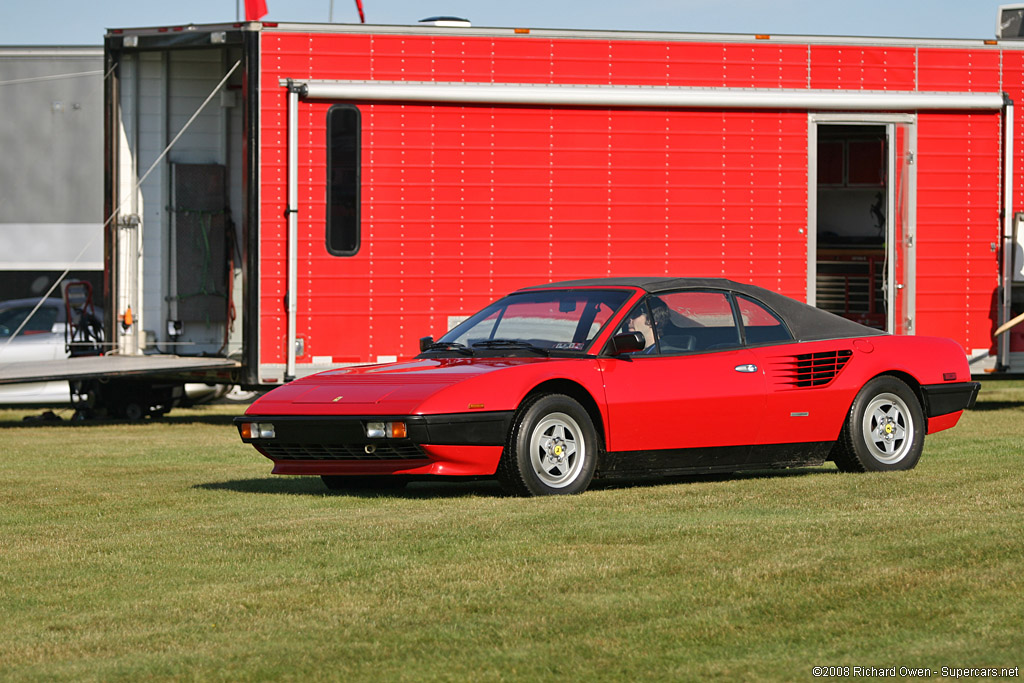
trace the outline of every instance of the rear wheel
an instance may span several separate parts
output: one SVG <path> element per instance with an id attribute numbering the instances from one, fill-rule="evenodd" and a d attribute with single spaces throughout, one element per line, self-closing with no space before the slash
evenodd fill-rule
<path id="1" fill-rule="evenodd" d="M 838 442 L 833 452 L 833 459 L 840 470 L 850 472 L 908 470 L 916 466 L 922 452 L 926 426 L 923 411 L 917 397 L 906 383 L 894 377 L 885 376 L 872 379 L 859 392 L 852 405 Z"/>
<path id="2" fill-rule="evenodd" d="M 516 495 L 554 495 L 580 493 L 588 487 L 596 468 L 598 438 L 591 417 L 580 403 L 567 395 L 553 394 L 535 397 L 520 408 L 503 454 L 499 468 L 499 476 L 505 488 Z"/>

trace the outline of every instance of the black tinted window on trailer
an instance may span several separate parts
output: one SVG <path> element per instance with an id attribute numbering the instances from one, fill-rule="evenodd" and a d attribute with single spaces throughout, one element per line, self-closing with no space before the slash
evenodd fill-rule
<path id="1" fill-rule="evenodd" d="M 329 253 L 338 256 L 354 255 L 359 250 L 360 236 L 360 130 L 361 126 L 359 109 L 350 105 L 337 105 L 330 108 L 327 121 L 328 148 L 327 153 L 327 212 L 326 243 Z"/>

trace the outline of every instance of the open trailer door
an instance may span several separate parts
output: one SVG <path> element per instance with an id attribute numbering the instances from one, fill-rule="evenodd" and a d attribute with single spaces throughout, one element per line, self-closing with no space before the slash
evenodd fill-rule
<path id="1" fill-rule="evenodd" d="M 818 307 L 878 329 L 897 334 L 914 333 L 916 203 L 916 116 L 911 114 L 816 114 L 809 116 L 809 172 L 808 301 Z"/>
<path id="2" fill-rule="evenodd" d="M 108 335 L 119 355 L 155 354 L 242 359 L 246 305 L 242 305 L 243 239 L 247 200 L 245 168 L 247 113 L 242 95 L 248 73 L 245 63 L 245 32 L 238 30 L 194 32 L 188 41 L 158 31 L 140 30 L 137 35 L 110 34 L 107 38 L 107 57 L 111 71 L 107 95 L 106 214 L 111 217 L 107 227 Z"/>

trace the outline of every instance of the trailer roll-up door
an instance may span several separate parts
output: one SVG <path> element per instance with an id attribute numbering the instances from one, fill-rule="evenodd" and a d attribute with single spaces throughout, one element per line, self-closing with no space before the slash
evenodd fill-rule
<path id="1" fill-rule="evenodd" d="M 278 83 L 288 90 L 289 107 L 288 140 L 289 195 L 288 286 L 287 377 L 294 377 L 296 337 L 295 311 L 298 298 L 298 261 L 294 224 L 301 209 L 294 183 L 298 182 L 298 111 L 300 100 L 351 102 L 382 102 L 500 106 L 537 106 L 624 109 L 743 109 L 820 112 L 844 112 L 906 114 L 923 111 L 975 111 L 1002 112 L 1003 122 L 1002 172 L 1005 208 L 1002 223 L 1004 254 L 1012 237 L 1012 212 L 1008 207 L 1014 180 L 1013 153 L 1013 103 L 1002 93 L 955 93 L 898 91 L 761 89 L 612 85 L 581 85 L 518 83 L 465 83 L 297 79 L 281 78 Z M 914 317 L 913 285 L 901 292 L 894 269 L 890 266 L 887 285 L 893 295 L 888 317 L 890 331 L 905 331 L 904 325 L 893 322 L 895 309 L 904 320 Z M 808 299 L 813 305 L 815 268 L 813 230 L 808 233 Z M 1010 297 L 1007 290 L 998 305 L 1000 321 L 1010 318 Z M 1006 338 L 999 345 L 999 363 L 1004 364 L 1009 348 Z M 913 223 L 901 226 L 904 238 L 914 239 Z M 808 178 L 809 200 L 815 190 L 814 178 Z M 908 272 L 913 275 L 913 259 L 909 259 Z M 905 145 L 905 136 L 901 135 L 897 144 Z"/>

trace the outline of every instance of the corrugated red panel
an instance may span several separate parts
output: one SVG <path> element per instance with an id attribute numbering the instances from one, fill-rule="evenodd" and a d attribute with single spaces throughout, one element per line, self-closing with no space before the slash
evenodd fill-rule
<path id="1" fill-rule="evenodd" d="M 810 89 L 866 90 L 898 90 L 911 91 L 915 89 L 915 49 L 874 46 L 862 46 L 812 45 L 810 49 Z"/>
<path id="2" fill-rule="evenodd" d="M 352 258 L 330 257 L 324 247 L 325 102 L 300 104 L 300 333 L 307 346 L 300 363 L 322 355 L 340 362 L 414 353 L 418 336 L 443 333 L 453 317 L 465 315 L 517 286 L 567 278 L 633 274 L 722 275 L 763 285 L 801 299 L 807 294 L 807 113 L 571 109 L 362 104 L 362 250 Z M 923 49 L 917 65 L 914 48 L 753 43 L 702 43 L 549 38 L 275 34 L 263 33 L 261 113 L 261 363 L 281 363 L 284 357 L 286 99 L 278 77 L 488 82 L 671 85 L 694 87 L 761 87 L 890 90 L 995 91 L 1000 88 L 997 51 Z M 920 113 L 918 133 L 917 333 L 950 335 L 970 348 L 988 345 L 998 262 L 989 245 L 999 237 L 999 116 Z M 1019 52 L 1004 55 L 1004 90 L 1021 97 L 1024 62 Z M 1018 179 L 1018 205 L 1024 204 L 1024 184 Z M 1023 117 L 1018 117 L 1018 141 L 1024 141 Z"/>
<path id="3" fill-rule="evenodd" d="M 316 356 L 373 360 L 380 355 L 412 355 L 418 337 L 447 330 L 450 316 L 468 315 L 491 299 L 522 285 L 569 278 L 632 274 L 727 275 L 764 282 L 758 273 L 782 271 L 781 260 L 801 251 L 805 236 L 798 231 L 806 216 L 784 209 L 802 203 L 806 193 L 806 154 L 792 153 L 793 138 L 807 135 L 803 115 L 749 114 L 737 119 L 700 112 L 670 112 L 391 105 L 363 105 L 363 249 L 353 258 L 327 256 L 323 236 L 325 104 L 302 102 L 300 116 L 300 335 L 305 341 L 304 363 Z M 284 231 L 283 192 L 265 186 L 263 254 L 264 280 L 263 363 L 280 362 L 283 351 Z M 276 178 L 284 186 L 284 155 L 265 156 L 264 178 Z M 772 277 L 778 287 L 802 297 L 805 277 Z M 747 137 L 746 150 L 721 143 L 734 133 Z M 751 153 L 748 140 L 764 136 L 769 146 Z M 692 206 L 670 201 L 681 193 L 690 197 Z M 742 170 L 731 169 L 741 155 Z"/>
<path id="4" fill-rule="evenodd" d="M 917 274 L 917 318 L 916 333 L 953 337 L 969 349 L 989 347 L 994 323 L 994 307 L 998 283 L 998 245 L 1001 228 L 1000 207 L 1000 117 L 996 114 L 923 114 L 919 115 L 918 149 Z"/>
<path id="5" fill-rule="evenodd" d="M 559 65 L 558 82 L 588 84 L 609 84 L 611 80 L 611 65 L 608 54 L 609 49 L 607 41 L 581 40 L 564 40 L 551 42 L 551 58 Z"/>
<path id="6" fill-rule="evenodd" d="M 1002 55 L 1002 79 L 1001 90 L 1007 94 L 1017 105 L 1014 123 L 1014 135 L 1018 161 L 1013 194 L 1013 205 L 1017 211 L 1024 207 L 1024 162 L 1024 118 L 1020 114 L 1020 103 L 1024 102 L 1024 51 L 1018 50 L 1003 50 Z"/>
<path id="7" fill-rule="evenodd" d="M 920 89 L 924 91 L 955 92 L 1000 92 L 1000 52 L 995 50 L 965 50 L 945 48 L 920 48 L 918 55 L 918 81 Z"/>

